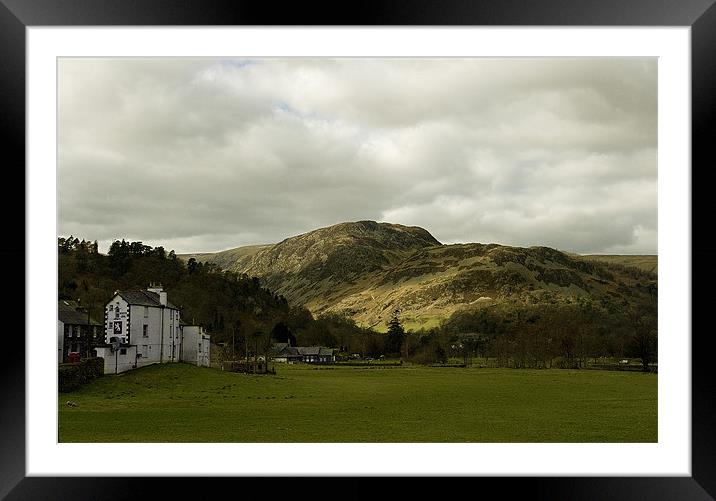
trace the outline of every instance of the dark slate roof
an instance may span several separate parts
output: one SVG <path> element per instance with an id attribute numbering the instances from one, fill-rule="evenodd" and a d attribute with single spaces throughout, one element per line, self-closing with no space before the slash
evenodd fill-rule
<path id="1" fill-rule="evenodd" d="M 331 348 L 316 346 L 312 346 L 310 347 L 297 347 L 298 352 L 302 355 L 306 356 L 307 355 L 333 355 L 333 349 Z"/>
<path id="2" fill-rule="evenodd" d="M 66 300 L 60 300 L 58 303 L 58 319 L 65 324 L 76 325 L 88 325 L 87 312 L 78 310 L 79 306 L 76 301 Z M 91 318 L 90 319 L 90 325 L 100 326 L 103 324 Z"/>
<path id="3" fill-rule="evenodd" d="M 287 344 L 289 343 L 277 343 L 273 345 L 273 350 L 275 354 L 274 356 L 278 356 L 295 357 L 301 356 L 301 355 L 296 347 L 292 347 Z"/>
<path id="4" fill-rule="evenodd" d="M 116 292 L 130 305 L 139 305 L 161 307 L 161 304 L 159 300 L 159 294 L 145 290 L 129 290 L 125 291 L 120 291 Z M 179 308 L 171 303 L 172 302 L 168 301 L 166 307 L 178 310 Z"/>

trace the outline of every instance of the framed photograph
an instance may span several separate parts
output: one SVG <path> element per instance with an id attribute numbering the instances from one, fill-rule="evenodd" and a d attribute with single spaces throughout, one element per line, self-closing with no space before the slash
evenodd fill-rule
<path id="1" fill-rule="evenodd" d="M 691 325 L 707 295 L 692 294 L 691 269 L 711 256 L 712 248 L 691 233 L 692 224 L 709 212 L 691 192 L 711 149 L 716 11 L 709 0 L 662 4 L 546 1 L 530 8 L 509 4 L 373 5 L 350 18 L 315 8 L 279 12 L 220 3 L 171 5 L 149 1 L 133 8 L 109 1 L 78 3 L 3 0 L 1 15 L 3 128 L 19 163 L 25 164 L 27 248 L 12 251 L 26 254 L 26 355 L 7 361 L 0 493 L 13 500 L 47 496 L 69 488 L 90 499 L 120 499 L 124 477 L 349 476 L 356 488 L 376 476 L 476 476 L 490 482 L 512 482 L 531 496 L 587 498 L 597 489 L 611 499 L 710 499 L 716 489 L 712 476 L 716 451 L 707 341 Z M 132 484 L 203 491 L 197 484 L 134 478 Z"/>

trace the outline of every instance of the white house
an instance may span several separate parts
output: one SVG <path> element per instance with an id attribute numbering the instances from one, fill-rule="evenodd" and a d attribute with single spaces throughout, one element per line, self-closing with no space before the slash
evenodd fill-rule
<path id="1" fill-rule="evenodd" d="M 205 333 L 203 327 L 192 325 L 182 325 L 182 336 L 183 334 L 181 360 L 195 365 L 209 367 L 210 365 L 210 336 Z"/>
<path id="2" fill-rule="evenodd" d="M 128 356 L 133 353 L 135 357 L 134 368 L 156 363 L 179 362 L 182 348 L 182 341 L 179 309 L 168 301 L 167 292 L 160 286 L 151 286 L 146 290 L 117 291 L 105 307 L 105 341 L 109 346 L 115 337 L 121 342 L 120 355 Z M 109 350 L 109 358 L 114 359 L 118 357 L 108 346 L 97 350 L 97 355 L 106 357 Z M 115 372 L 115 360 L 106 361 L 106 365 L 111 362 L 111 373 Z M 122 349 L 128 351 L 121 353 Z"/>

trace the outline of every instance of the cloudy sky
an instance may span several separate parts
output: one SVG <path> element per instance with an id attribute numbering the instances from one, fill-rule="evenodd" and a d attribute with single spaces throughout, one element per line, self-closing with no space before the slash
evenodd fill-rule
<path id="1" fill-rule="evenodd" d="M 59 69 L 58 235 L 98 240 L 103 253 L 114 238 L 125 238 L 184 252 L 216 251 L 247 244 L 270 243 L 323 226 L 365 219 L 421 226 L 443 243 L 476 242 L 524 246 L 543 245 L 581 253 L 657 253 L 657 62 L 647 59 L 290 59 L 240 60 L 196 59 L 60 59 Z"/>

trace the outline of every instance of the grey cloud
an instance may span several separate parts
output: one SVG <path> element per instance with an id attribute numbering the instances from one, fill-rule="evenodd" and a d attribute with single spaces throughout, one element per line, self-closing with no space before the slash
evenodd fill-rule
<path id="1" fill-rule="evenodd" d="M 490 241 L 514 245 L 546 245 L 584 253 L 613 252 L 657 253 L 657 208 L 656 59 L 275 59 L 247 60 L 187 59 L 61 59 L 59 66 L 59 233 L 108 242 L 113 238 L 132 238 L 184 252 L 219 250 L 245 244 L 273 242 L 314 228 L 348 220 L 373 219 L 423 226 L 443 242 Z"/>

